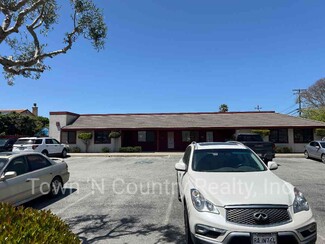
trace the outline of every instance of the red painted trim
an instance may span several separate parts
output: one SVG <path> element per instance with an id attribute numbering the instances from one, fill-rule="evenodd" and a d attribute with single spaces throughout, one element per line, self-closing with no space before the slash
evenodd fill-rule
<path id="1" fill-rule="evenodd" d="M 171 113 L 134 113 L 116 114 L 82 114 L 79 116 L 124 116 L 143 115 L 191 115 L 214 114 L 246 114 L 265 113 L 275 113 L 275 111 L 245 111 L 243 112 L 189 112 Z"/>
<path id="2" fill-rule="evenodd" d="M 78 114 L 66 111 L 59 111 L 57 112 L 51 112 L 48 114 L 53 115 L 67 115 L 80 116 L 80 114 Z"/>
<path id="3" fill-rule="evenodd" d="M 257 126 L 253 127 L 252 126 L 248 127 L 189 127 L 173 128 L 175 127 L 167 128 L 169 127 L 163 128 L 157 128 L 153 127 L 145 128 L 140 127 L 136 128 L 89 128 L 91 127 L 83 128 L 61 128 L 61 131 L 72 131 L 93 130 L 120 130 L 124 131 L 126 130 L 130 131 L 145 130 L 153 130 L 157 131 L 158 130 L 162 131 L 179 130 L 223 130 L 234 129 L 238 130 L 243 129 L 272 129 L 285 128 L 289 129 L 306 128 L 325 128 L 325 126 L 273 126 Z"/>

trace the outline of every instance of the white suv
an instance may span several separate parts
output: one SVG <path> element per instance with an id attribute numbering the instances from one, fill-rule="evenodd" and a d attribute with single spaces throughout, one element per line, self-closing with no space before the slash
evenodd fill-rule
<path id="1" fill-rule="evenodd" d="M 242 144 L 233 142 L 225 143 L 193 143 L 188 146 L 182 159 L 176 164 L 179 198 L 184 207 L 184 216 L 186 239 L 186 243 L 247 243 L 251 244 L 308 243 L 315 243 L 317 238 L 317 225 L 307 201 L 301 192 L 289 183 L 282 180 L 270 171 L 278 168 L 276 162 L 269 162 L 268 166 L 251 150 Z"/>
<path id="2" fill-rule="evenodd" d="M 57 140 L 49 137 L 23 137 L 25 138 L 20 138 L 14 143 L 12 151 L 15 152 L 39 152 L 47 156 L 54 155 L 59 155 L 63 157 L 64 159 L 67 155 L 67 146 L 64 144 L 59 143 Z"/>

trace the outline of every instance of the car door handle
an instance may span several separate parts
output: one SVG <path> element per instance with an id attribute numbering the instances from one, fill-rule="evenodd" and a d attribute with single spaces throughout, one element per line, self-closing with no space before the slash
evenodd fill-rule
<path id="1" fill-rule="evenodd" d="M 27 178 L 26 182 L 30 182 L 32 180 L 28 179 Z"/>

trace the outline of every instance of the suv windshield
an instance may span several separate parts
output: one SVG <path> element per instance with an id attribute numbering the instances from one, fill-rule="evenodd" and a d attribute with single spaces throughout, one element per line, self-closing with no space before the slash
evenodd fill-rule
<path id="1" fill-rule="evenodd" d="M 8 161 L 8 159 L 2 158 L 0 158 L 0 173 L 2 171 Z"/>
<path id="2" fill-rule="evenodd" d="M 194 153 L 192 168 L 194 171 L 207 172 L 245 172 L 266 171 L 266 166 L 258 158 L 254 153 L 249 150 L 245 149 L 206 149 L 204 150 L 195 150 Z"/>
<path id="3" fill-rule="evenodd" d="M 42 139 L 19 139 L 14 143 L 17 144 L 42 144 Z"/>
<path id="4" fill-rule="evenodd" d="M 4 146 L 7 140 L 8 139 L 0 139 L 0 146 Z"/>

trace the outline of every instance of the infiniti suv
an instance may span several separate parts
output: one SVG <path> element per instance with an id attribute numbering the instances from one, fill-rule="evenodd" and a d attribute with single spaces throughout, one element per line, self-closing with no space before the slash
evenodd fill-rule
<path id="1" fill-rule="evenodd" d="M 184 207 L 184 216 L 186 243 L 248 243 L 252 244 L 307 243 L 315 243 L 317 236 L 317 226 L 309 205 L 305 197 L 297 188 L 276 176 L 271 170 L 277 169 L 277 163 L 270 161 L 267 165 L 249 148 L 238 142 L 228 142 L 224 143 L 193 143 L 188 146 L 182 159 L 176 164 L 179 199 Z"/>

